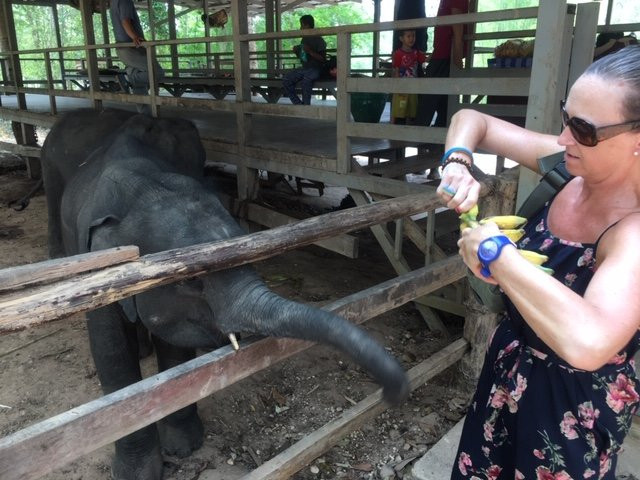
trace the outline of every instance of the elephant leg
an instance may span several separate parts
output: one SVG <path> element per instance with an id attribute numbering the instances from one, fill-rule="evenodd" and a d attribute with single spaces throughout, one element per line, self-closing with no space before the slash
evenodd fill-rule
<path id="1" fill-rule="evenodd" d="M 204 434 L 204 428 L 197 412 L 197 404 L 194 403 L 169 415 L 158 422 L 158 427 L 162 448 L 165 453 L 183 458 L 187 456 L 202 446 Z M 156 336 L 152 336 L 158 361 L 158 370 L 163 371 L 195 358 L 195 350 L 171 345 Z"/>
<path id="2" fill-rule="evenodd" d="M 88 328 L 91 350 L 99 379 L 104 393 L 108 394 L 141 380 L 141 375 L 138 357 L 138 342 L 135 325 L 128 320 L 119 304 L 112 304 L 87 314 L 88 320 Z M 162 476 L 162 459 L 158 432 L 154 423 L 116 441 L 115 446 L 115 456 L 112 462 L 112 477 L 116 480 L 160 480 Z"/>

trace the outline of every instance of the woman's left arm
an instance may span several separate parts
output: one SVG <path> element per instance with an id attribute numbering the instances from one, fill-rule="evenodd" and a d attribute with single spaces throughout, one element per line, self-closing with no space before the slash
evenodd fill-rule
<path id="1" fill-rule="evenodd" d="M 587 370 L 596 370 L 609 361 L 628 343 L 640 326 L 640 250 L 637 246 L 637 240 L 640 236 L 640 215 L 631 215 L 620 222 L 603 236 L 598 247 L 597 269 L 583 297 L 528 262 L 512 247 L 506 247 L 490 268 L 493 281 L 498 283 L 536 334 L 563 359 L 576 368 Z M 467 264 L 479 276 L 480 265 L 477 256 L 477 247 L 484 238 L 499 233 L 496 226 L 492 224 L 475 229 L 465 230 L 460 242 L 461 253 Z"/>

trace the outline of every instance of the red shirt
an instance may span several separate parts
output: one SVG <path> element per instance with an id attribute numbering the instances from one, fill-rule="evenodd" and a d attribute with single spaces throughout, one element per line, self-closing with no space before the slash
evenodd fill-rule
<path id="1" fill-rule="evenodd" d="M 417 77 L 417 65 L 426 62 L 426 56 L 424 52 L 414 49 L 408 52 L 403 50 L 401 47 L 393 53 L 392 60 L 392 67 L 399 69 L 399 77 Z"/>
<path id="2" fill-rule="evenodd" d="M 451 26 L 436 26 L 434 34 L 434 45 L 431 60 L 440 59 L 447 59 L 451 58 L 451 53 L 453 38 L 453 30 Z M 461 13 L 468 13 L 468 0 L 441 0 L 438 10 L 437 17 L 451 15 L 454 8 L 459 9 Z M 466 25 L 464 28 L 464 33 L 466 33 Z"/>

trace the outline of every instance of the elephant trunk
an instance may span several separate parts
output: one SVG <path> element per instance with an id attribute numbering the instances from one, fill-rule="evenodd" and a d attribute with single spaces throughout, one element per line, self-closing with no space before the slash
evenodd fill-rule
<path id="1" fill-rule="evenodd" d="M 226 334 L 234 332 L 248 332 L 268 336 L 296 338 L 331 345 L 343 352 L 364 369 L 382 386 L 385 400 L 396 405 L 408 398 L 409 388 L 406 373 L 399 363 L 377 342 L 361 328 L 342 318 L 329 312 L 304 304 L 288 300 L 270 291 L 251 269 L 242 267 L 208 276 L 207 295 L 225 295 L 226 307 L 221 319 L 216 319 L 216 326 Z M 234 293 L 227 291 L 223 293 L 219 283 L 221 273 L 226 279 L 226 286 L 234 285 Z"/>

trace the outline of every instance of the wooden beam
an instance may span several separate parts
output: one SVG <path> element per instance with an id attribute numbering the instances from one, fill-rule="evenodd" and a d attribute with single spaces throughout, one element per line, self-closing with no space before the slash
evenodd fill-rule
<path id="1" fill-rule="evenodd" d="M 351 111 L 350 107 L 351 95 L 347 85 L 351 70 L 351 35 L 347 33 L 338 34 L 337 43 L 338 48 L 337 57 L 337 106 L 336 129 L 336 137 L 337 173 L 344 174 L 351 172 L 351 138 L 345 134 L 348 126 L 351 121 Z"/>
<path id="2" fill-rule="evenodd" d="M 573 26 L 573 16 L 568 13 L 566 0 L 540 0 L 538 15 L 536 43 L 534 52 L 532 70 L 532 79 L 528 95 L 529 97 L 526 121 L 526 128 L 543 133 L 560 133 L 560 117 L 558 113 L 559 103 L 566 93 L 569 59 L 567 48 L 571 47 L 571 30 L 567 31 L 569 26 Z M 520 175 L 516 209 L 520 206 L 539 182 L 539 175 L 529 169 L 520 169 Z"/>
<path id="3" fill-rule="evenodd" d="M 240 350 L 236 352 L 229 346 L 221 348 L 108 395 L 21 430 L 0 440 L 0 477 L 4 480 L 29 480 L 38 478 L 90 452 L 154 422 L 179 409 L 310 347 L 314 343 L 297 340 L 253 337 L 242 341 Z M 405 303 L 416 295 L 423 295 L 463 276 L 466 266 L 458 256 L 392 280 L 345 298 L 323 308 L 348 319 L 355 314 L 360 322 Z M 459 342 L 452 349 L 456 350 L 462 346 Z"/>
<path id="4" fill-rule="evenodd" d="M 599 2 L 591 2 L 577 5 L 577 10 L 574 33 L 572 39 L 572 45 L 568 85 L 569 90 L 577 79 L 593 61 L 595 46 L 594 38 L 596 38 L 600 4 Z"/>
<path id="5" fill-rule="evenodd" d="M 172 41 L 177 39 L 175 19 L 175 4 L 174 0 L 167 0 L 167 18 L 169 34 L 169 37 Z M 173 44 L 170 47 L 171 65 L 172 75 L 177 76 L 179 71 L 178 58 L 178 50 L 177 45 Z"/>
<path id="6" fill-rule="evenodd" d="M 512 96 L 526 96 L 529 92 L 531 80 L 527 77 L 515 77 L 511 75 L 499 76 L 495 71 L 486 73 L 495 75 L 490 78 L 484 77 L 418 78 L 348 78 L 346 86 L 349 92 L 396 93 L 403 93 L 420 94 L 424 93 L 435 94 L 461 95 L 466 94 L 473 95 L 478 94 Z"/>
<path id="7" fill-rule="evenodd" d="M 217 193 L 218 197 L 226 208 L 235 216 L 239 216 L 259 225 L 273 228 L 298 222 L 300 219 L 294 218 L 262 206 L 254 203 L 242 203 L 225 194 Z M 340 234 L 335 237 L 315 242 L 313 244 L 350 258 L 357 258 L 358 254 L 358 238 L 344 234 Z"/>
<path id="8" fill-rule="evenodd" d="M 352 432 L 387 409 L 388 405 L 383 402 L 382 391 L 378 390 L 361 401 L 353 407 L 343 413 L 336 419 L 304 437 L 286 450 L 241 478 L 241 480 L 278 480 L 291 477 Z M 463 339 L 459 339 L 422 362 L 407 372 L 409 378 L 412 391 L 427 382 L 459 360 L 465 352 L 468 346 L 467 342 Z"/>
<path id="9" fill-rule="evenodd" d="M 95 92 L 99 90 L 99 75 L 97 61 L 97 50 L 89 48 L 85 48 L 86 61 L 87 71 L 89 79 L 89 97 L 94 108 L 99 110 L 102 106 L 102 101 L 95 98 Z M 96 45 L 93 23 L 93 0 L 80 0 L 80 7 L 83 31 L 85 42 L 85 46 Z"/>
<path id="10" fill-rule="evenodd" d="M 308 0 L 294 0 L 289 3 L 280 9 L 282 13 L 291 10 L 295 9 L 297 7 L 307 1 Z"/>
<path id="11" fill-rule="evenodd" d="M 0 141 L 0 151 L 5 152 L 31 157 L 35 157 L 39 158 L 41 154 L 41 147 L 22 145 L 17 144 L 8 142 Z"/>
<path id="12" fill-rule="evenodd" d="M 272 257 L 283 252 L 346 232 L 358 230 L 403 216 L 407 216 L 433 209 L 441 203 L 440 198 L 434 193 L 407 196 L 317 216 L 296 223 L 252 234 L 207 244 L 198 245 L 147 255 L 134 262 L 107 268 L 97 272 L 78 275 L 73 278 L 50 285 L 0 296 L 0 331 L 5 333 L 47 322 L 75 313 L 97 308 L 156 287 L 217 270 L 225 269 Z"/>
<path id="13" fill-rule="evenodd" d="M 34 285 L 40 283 L 49 283 L 67 278 L 74 275 L 139 259 L 139 250 L 137 246 L 125 246 L 107 249 L 95 252 L 86 253 L 64 258 L 54 259 L 26 265 L 8 268 L 0 270 L 0 292 Z"/>

